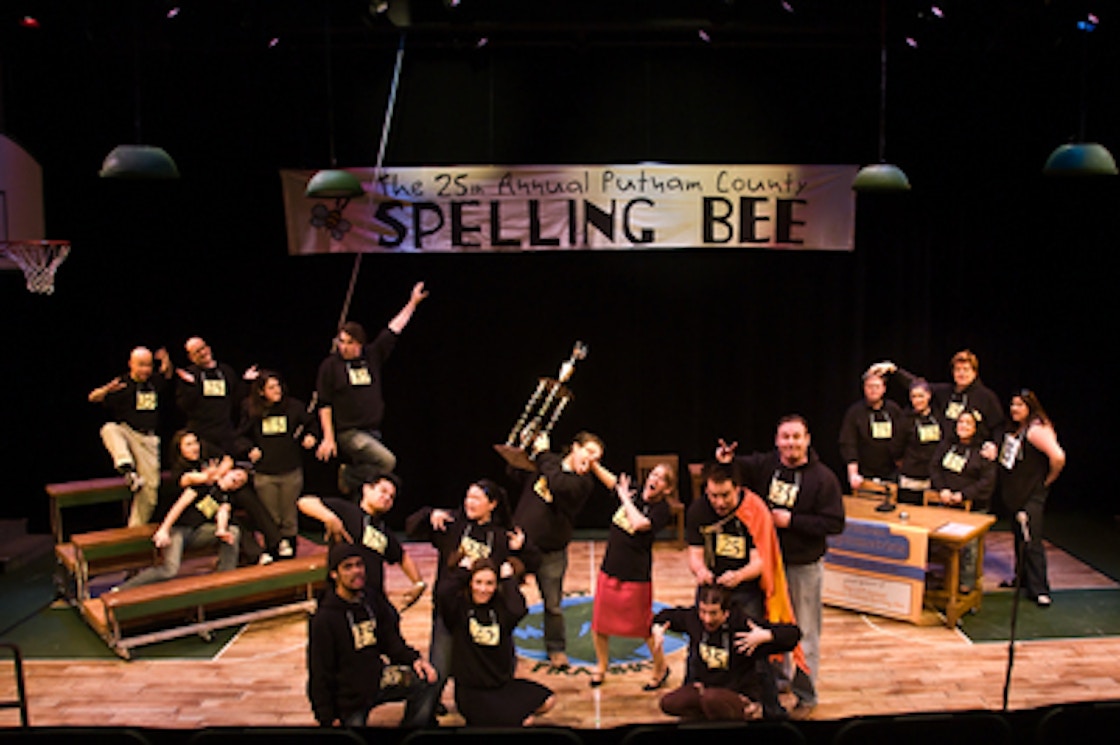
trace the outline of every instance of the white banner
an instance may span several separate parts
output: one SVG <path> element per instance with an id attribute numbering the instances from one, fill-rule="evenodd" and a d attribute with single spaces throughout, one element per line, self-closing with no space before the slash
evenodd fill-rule
<path id="1" fill-rule="evenodd" d="M 467 166 L 381 169 L 345 169 L 360 179 L 367 195 L 348 200 L 305 197 L 305 188 L 314 171 L 281 170 L 290 254 L 377 252 L 454 252 L 610 249 L 753 248 L 800 250 L 853 250 L 856 199 L 850 185 L 859 167 L 852 165 L 655 165 L 611 166 Z"/>

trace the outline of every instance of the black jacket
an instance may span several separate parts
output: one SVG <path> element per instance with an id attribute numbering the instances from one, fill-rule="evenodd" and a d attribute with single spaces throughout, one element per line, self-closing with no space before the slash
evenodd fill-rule
<path id="1" fill-rule="evenodd" d="M 356 602 L 348 602 L 337 595 L 330 586 L 321 599 L 317 610 L 310 620 L 307 662 L 309 676 L 307 690 L 314 716 L 320 724 L 330 726 L 335 720 L 344 720 L 350 714 L 371 708 L 376 701 L 384 665 L 382 654 L 393 664 L 410 665 L 421 656 L 404 642 L 387 602 L 379 592 L 364 596 Z"/>

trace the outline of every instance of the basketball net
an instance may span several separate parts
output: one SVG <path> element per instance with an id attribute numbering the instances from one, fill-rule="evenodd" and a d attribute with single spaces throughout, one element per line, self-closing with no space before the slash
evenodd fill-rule
<path id="1" fill-rule="evenodd" d="M 13 241 L 0 243 L 0 254 L 15 263 L 23 272 L 28 290 L 37 294 L 54 294 L 54 279 L 56 271 L 68 255 L 71 247 L 69 241 L 53 240 L 31 240 L 29 241 Z"/>

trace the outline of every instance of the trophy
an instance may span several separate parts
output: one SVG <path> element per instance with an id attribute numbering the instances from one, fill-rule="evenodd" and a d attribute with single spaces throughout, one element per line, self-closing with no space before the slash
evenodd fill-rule
<path id="1" fill-rule="evenodd" d="M 536 455 L 535 444 L 542 435 L 548 436 L 563 411 L 573 398 L 573 394 L 564 384 L 570 379 L 577 361 L 586 358 L 588 348 L 581 342 L 577 341 L 568 360 L 562 364 L 557 378 L 540 377 L 535 390 L 504 444 L 494 445 L 495 449 L 510 465 L 523 470 L 534 471 L 533 459 Z"/>

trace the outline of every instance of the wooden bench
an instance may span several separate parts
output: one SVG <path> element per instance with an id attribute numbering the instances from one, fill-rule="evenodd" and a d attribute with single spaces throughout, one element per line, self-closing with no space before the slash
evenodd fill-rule
<path id="1" fill-rule="evenodd" d="M 121 525 L 127 523 L 133 494 L 121 476 L 49 484 L 45 486 L 50 502 L 49 514 L 51 530 L 56 544 L 62 544 L 69 540 L 64 526 L 63 509 L 118 502 L 122 509 Z"/>
<path id="2" fill-rule="evenodd" d="M 249 566 L 228 571 L 178 577 L 147 585 L 108 592 L 80 603 L 82 615 L 113 651 L 124 659 L 130 659 L 133 647 L 195 634 L 207 638 L 217 629 L 295 612 L 310 612 L 315 608 L 314 593 L 326 582 L 327 554 L 324 548 L 316 554 L 277 562 L 263 566 Z"/>
<path id="3" fill-rule="evenodd" d="M 72 535 L 70 541 L 56 546 L 56 553 L 59 563 L 72 579 L 75 599 L 79 601 L 88 599 L 90 579 L 99 575 L 148 566 L 158 562 L 161 556 L 151 540 L 157 526 L 152 524 L 138 526 L 114 528 Z"/>

